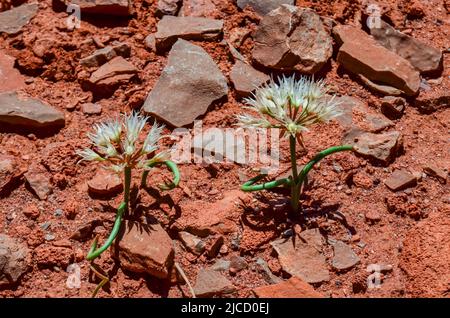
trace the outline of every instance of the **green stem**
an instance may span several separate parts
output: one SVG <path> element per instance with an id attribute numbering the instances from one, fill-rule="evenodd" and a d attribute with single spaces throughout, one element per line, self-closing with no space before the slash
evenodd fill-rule
<path id="1" fill-rule="evenodd" d="M 299 196 L 300 188 L 298 184 L 297 158 L 296 157 L 296 139 L 295 137 L 291 135 L 289 141 L 290 139 L 290 154 L 292 173 L 292 179 L 293 181 L 291 185 L 291 202 L 292 208 L 294 213 L 297 213 L 299 209 Z"/>
<path id="2" fill-rule="evenodd" d="M 245 183 L 241 186 L 241 190 L 248 192 L 264 190 L 270 189 L 283 185 L 289 185 L 291 184 L 291 180 L 289 178 L 285 178 L 269 182 L 262 184 L 254 185 L 256 182 L 262 179 L 266 176 L 265 174 L 261 174 L 251 179 Z"/>
<path id="3" fill-rule="evenodd" d="M 87 256 L 87 260 L 92 261 L 101 255 L 104 251 L 110 247 L 117 235 L 120 229 L 122 218 L 124 214 L 128 209 L 129 201 L 130 197 L 131 177 L 131 167 L 126 167 L 124 172 L 125 176 L 124 185 L 124 200 L 118 207 L 114 225 L 112 230 L 109 236 L 104 245 L 97 249 L 98 238 L 95 238 L 90 250 Z"/>
<path id="4" fill-rule="evenodd" d="M 306 164 L 301 171 L 298 178 L 298 185 L 301 186 L 310 170 L 314 167 L 314 165 L 327 156 L 337 152 L 345 151 L 349 151 L 353 150 L 353 146 L 349 145 L 340 145 L 342 146 L 337 146 L 331 147 L 318 153 L 315 157 Z"/>
<path id="5" fill-rule="evenodd" d="M 153 162 L 145 167 L 149 169 L 162 164 L 166 165 L 172 173 L 173 177 L 173 179 L 171 183 L 167 184 L 159 185 L 160 189 L 163 190 L 169 190 L 174 188 L 179 185 L 180 179 L 180 174 L 179 170 L 177 166 L 174 162 L 170 161 L 165 161 L 161 162 L 159 161 L 157 162 Z M 149 170 L 145 170 L 142 175 L 141 183 L 141 187 L 143 188 L 147 187 L 146 183 L 149 172 Z"/>

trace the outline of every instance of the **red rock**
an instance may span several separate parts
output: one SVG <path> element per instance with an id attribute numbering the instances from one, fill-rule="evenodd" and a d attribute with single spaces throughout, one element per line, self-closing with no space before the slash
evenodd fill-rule
<path id="1" fill-rule="evenodd" d="M 211 245 L 208 249 L 208 257 L 211 258 L 215 258 L 218 254 L 220 251 L 220 250 L 224 243 L 224 237 L 221 235 L 220 235 L 214 239 L 212 244 Z"/>
<path id="2" fill-rule="evenodd" d="M 25 171 L 20 165 L 14 156 L 0 154 L 0 196 L 11 190 L 11 188 L 17 180 L 18 181 L 22 177 Z"/>
<path id="3" fill-rule="evenodd" d="M 370 28 L 370 32 L 376 41 L 387 49 L 397 54 L 407 60 L 417 69 L 422 73 L 426 73 L 435 72 L 441 70 L 442 68 L 443 55 L 441 51 L 426 44 L 416 39 L 398 31 L 385 22 L 381 20 L 379 27 Z"/>
<path id="4" fill-rule="evenodd" d="M 435 92 L 421 92 L 419 96 L 413 101 L 413 105 L 418 108 L 422 112 L 426 113 L 430 113 L 441 109 L 445 109 L 450 107 L 450 94 L 448 90 L 444 89 Z"/>
<path id="5" fill-rule="evenodd" d="M 150 115 L 155 116 L 175 127 L 181 127 L 192 123 L 199 116 L 204 114 L 213 102 L 227 95 L 228 92 L 227 81 L 213 60 L 205 50 L 184 40 L 180 39 L 173 45 L 169 55 L 167 64 L 158 81 L 148 96 L 143 106 L 143 110 Z"/>
<path id="6" fill-rule="evenodd" d="M 371 223 L 373 223 L 377 222 L 381 220 L 381 214 L 376 211 L 372 209 L 371 210 L 365 213 L 365 219 Z"/>
<path id="7" fill-rule="evenodd" d="M 91 84 L 99 85 L 106 84 L 112 84 L 121 80 L 125 79 L 129 79 L 135 75 L 138 71 L 133 65 L 122 57 L 121 56 L 117 56 L 105 64 L 104 64 L 92 74 L 89 80 Z"/>
<path id="8" fill-rule="evenodd" d="M 122 268 L 129 271 L 139 273 L 147 273 L 158 278 L 165 279 L 169 277 L 170 270 L 174 261 L 174 250 L 172 241 L 164 229 L 158 224 L 145 224 L 126 220 L 122 226 L 122 230 L 117 239 L 117 248 L 113 246 L 112 255 L 119 260 Z"/>
<path id="9" fill-rule="evenodd" d="M 65 247 L 60 247 L 47 244 L 44 244 L 39 246 L 34 250 L 35 260 L 39 267 L 48 267 L 59 266 L 65 268 L 73 262 L 74 256 L 72 249 Z"/>
<path id="10" fill-rule="evenodd" d="M 236 273 L 247 268 L 248 266 L 248 264 L 244 257 L 237 256 L 232 256 L 230 259 L 230 267 L 229 269 L 230 273 Z"/>
<path id="11" fill-rule="evenodd" d="M 81 105 L 81 109 L 84 114 L 91 115 L 97 115 L 101 114 L 102 110 L 102 108 L 100 104 L 96 103 L 85 103 Z"/>
<path id="12" fill-rule="evenodd" d="M 37 166 L 32 166 L 24 175 L 27 182 L 30 187 L 40 200 L 46 200 L 48 196 L 53 192 L 53 188 L 50 181 L 48 174 L 43 171 L 44 169 Z"/>
<path id="13" fill-rule="evenodd" d="M 239 204 L 241 203 L 241 200 L 248 200 L 250 195 L 239 190 L 233 190 L 224 194 L 224 198 L 215 202 L 191 201 L 181 206 L 182 213 L 180 218 L 175 222 L 174 227 L 179 230 L 187 231 L 201 237 L 205 237 L 212 234 L 226 234 L 236 232 L 238 228 L 236 223 L 240 212 Z"/>
<path id="14" fill-rule="evenodd" d="M 99 169 L 95 175 L 88 183 L 88 187 L 90 192 L 95 195 L 104 196 L 113 196 L 119 193 L 123 190 L 123 185 L 121 180 L 118 174 L 104 169 Z"/>
<path id="15" fill-rule="evenodd" d="M 28 270 L 29 266 L 29 254 L 30 252 L 26 245 L 18 242 L 14 239 L 4 234 L 0 234 L 0 287 L 4 287 L 18 282 L 23 274 Z"/>
<path id="16" fill-rule="evenodd" d="M 297 277 L 293 276 L 288 280 L 277 284 L 259 287 L 253 289 L 254 294 L 259 298 L 323 298 L 324 296 L 318 292 L 316 292 L 312 286 Z"/>
<path id="17" fill-rule="evenodd" d="M 402 90 L 406 95 L 414 95 L 418 92 L 420 84 L 420 75 L 409 62 L 396 54 L 383 47 L 369 35 L 363 31 L 354 27 L 341 25 L 334 28 L 333 32 L 338 42 L 343 43 L 338 54 L 337 61 L 345 68 L 351 72 L 357 74 L 361 74 L 372 82 L 386 84 Z"/>
<path id="18" fill-rule="evenodd" d="M 390 190 L 395 191 L 399 191 L 408 188 L 416 186 L 417 182 L 417 180 L 415 176 L 406 171 L 402 170 L 395 170 L 391 175 L 385 182 L 386 185 Z"/>
<path id="19" fill-rule="evenodd" d="M 34 204 L 28 204 L 23 210 L 23 214 L 27 217 L 33 220 L 36 220 L 40 215 L 40 211 L 36 205 Z"/>
<path id="20" fill-rule="evenodd" d="M 25 77 L 21 75 L 19 71 L 14 68 L 14 63 L 15 59 L 12 57 L 7 55 L 2 51 L 0 51 L 0 83 L 3 83 L 0 87 L 0 93 L 8 91 L 13 91 L 18 90 L 26 86 L 25 81 Z"/>
<path id="21" fill-rule="evenodd" d="M 283 5 L 272 11 L 262 19 L 255 36 L 255 43 L 252 55 L 254 60 L 258 63 L 266 67 L 279 70 L 296 70 L 305 73 L 311 74 L 316 72 L 321 69 L 332 55 L 332 39 L 325 27 L 320 17 L 314 10 L 306 8 L 298 8 L 294 6 L 287 5 Z"/>
<path id="22" fill-rule="evenodd" d="M 232 68 L 230 72 L 230 78 L 238 95 L 243 97 L 247 96 L 258 87 L 270 80 L 269 76 L 255 69 L 247 63 L 237 60 L 235 64 Z"/>
<path id="23" fill-rule="evenodd" d="M 156 47 L 157 51 L 163 52 L 171 48 L 174 43 L 179 39 L 190 40 L 217 40 L 223 31 L 223 21 L 208 18 L 198 17 L 181 17 L 165 16 L 157 23 L 157 32 L 155 33 Z"/>
<path id="24" fill-rule="evenodd" d="M 219 296 L 225 294 L 233 293 L 236 289 L 230 281 L 217 271 L 210 269 L 200 269 L 197 276 L 196 282 L 194 287 L 194 291 L 197 297 L 206 297 Z"/>
<path id="25" fill-rule="evenodd" d="M 280 239 L 271 243 L 278 256 L 278 258 L 284 271 L 291 275 L 296 276 L 308 283 L 320 283 L 325 281 L 329 281 L 330 277 L 325 257 L 313 244 L 304 243 L 297 239 L 294 246 L 292 239 Z"/>

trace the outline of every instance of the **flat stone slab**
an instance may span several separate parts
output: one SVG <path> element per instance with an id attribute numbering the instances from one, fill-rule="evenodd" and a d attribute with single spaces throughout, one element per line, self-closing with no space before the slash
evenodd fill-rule
<path id="1" fill-rule="evenodd" d="M 20 95 L 15 92 L 0 93 L 0 123 L 16 126 L 40 132 L 45 132 L 47 128 L 54 127 L 61 127 L 65 125 L 64 113 L 54 108 L 40 100 L 35 98 L 28 97 L 24 95 Z"/>
<path id="2" fill-rule="evenodd" d="M 219 296 L 225 294 L 233 293 L 236 289 L 230 281 L 225 277 L 217 271 L 210 269 L 200 269 L 200 270 L 197 276 L 196 282 L 194 286 L 194 291 L 197 297 L 206 297 Z"/>
<path id="3" fill-rule="evenodd" d="M 31 3 L 29 4 L 25 4 L 0 13 L 0 33 L 6 33 L 12 35 L 19 33 L 24 26 L 29 23 L 32 18 L 37 14 L 38 10 L 38 3 Z"/>
<path id="4" fill-rule="evenodd" d="M 180 127 L 191 124 L 199 116 L 205 114 L 209 106 L 215 101 L 227 95 L 228 91 L 227 80 L 221 72 L 216 64 L 204 49 L 198 46 L 192 44 L 185 40 L 179 39 L 173 46 L 169 54 L 167 64 L 156 84 L 149 94 L 143 106 L 143 110 L 147 113 L 158 118 L 175 127 Z"/>
<path id="5" fill-rule="evenodd" d="M 279 239 L 271 243 L 275 251 L 277 252 L 280 263 L 284 271 L 291 275 L 296 276 L 308 283 L 319 283 L 331 280 L 325 256 L 313 245 L 301 242 L 299 239 L 295 241 L 295 247 L 291 238 L 286 239 Z"/>
<path id="6" fill-rule="evenodd" d="M 369 35 L 363 31 L 351 26 L 340 25 L 333 28 L 333 32 L 338 43 L 342 43 L 336 60 L 346 69 L 355 74 L 360 74 L 369 80 L 377 84 L 385 84 L 401 90 L 406 94 L 412 96 L 418 92 L 420 84 L 420 76 L 418 71 L 406 60 L 395 53 L 385 48 Z"/>
<path id="7" fill-rule="evenodd" d="M 131 48 L 128 44 L 124 43 L 117 43 L 112 45 L 111 45 L 101 49 L 97 50 L 92 54 L 80 60 L 80 64 L 86 67 L 98 67 L 104 64 L 112 59 L 117 56 L 121 56 L 125 58 L 129 57 L 131 53 Z"/>
<path id="8" fill-rule="evenodd" d="M 125 75 L 128 76 L 134 76 L 138 71 L 135 66 L 120 56 L 116 56 L 111 60 L 105 64 L 104 64 L 92 74 L 89 80 L 89 83 L 99 85 L 99 84 L 110 83 L 111 79 L 116 77 Z"/>
<path id="9" fill-rule="evenodd" d="M 389 50 L 397 54 L 407 60 L 418 70 L 422 73 L 428 73 L 438 71 L 442 69 L 443 55 L 441 51 L 422 42 L 397 30 L 382 20 L 380 20 L 380 27 L 374 27 L 370 28 L 370 32 L 376 41 Z"/>
<path id="10" fill-rule="evenodd" d="M 29 268 L 28 264 L 30 251 L 25 244 L 20 243 L 15 239 L 3 234 L 0 234 L 0 287 L 7 286 L 16 283 Z"/>
<path id="11" fill-rule="evenodd" d="M 417 182 L 417 180 L 415 176 L 408 172 L 404 170 L 396 170 L 386 179 L 385 184 L 390 190 L 395 191 L 399 191 L 408 188 L 416 186 Z"/>
<path id="12" fill-rule="evenodd" d="M 171 48 L 174 43 L 179 39 L 190 40 L 217 40 L 223 32 L 223 20 L 218 20 L 201 17 L 183 17 L 165 16 L 157 23 L 157 32 L 155 33 L 156 47 L 157 51 L 163 52 Z"/>
<path id="13" fill-rule="evenodd" d="M 332 260 L 332 265 L 336 270 L 341 271 L 349 270 L 360 262 L 359 258 L 350 246 L 341 241 L 337 241 L 332 243 L 334 254 Z"/>

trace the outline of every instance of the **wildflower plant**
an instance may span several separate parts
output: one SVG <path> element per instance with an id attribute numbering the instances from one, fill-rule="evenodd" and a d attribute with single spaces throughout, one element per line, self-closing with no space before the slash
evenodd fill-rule
<path id="1" fill-rule="evenodd" d="M 77 153 L 82 159 L 79 161 L 95 161 L 103 163 L 106 168 L 124 176 L 124 199 L 118 208 L 113 228 L 107 240 L 101 247 L 97 247 L 98 242 L 98 238 L 95 238 L 86 258 L 91 262 L 101 255 L 113 242 L 119 232 L 123 216 L 128 211 L 130 202 L 130 189 L 133 169 L 139 169 L 143 170 L 141 181 L 141 187 L 145 187 L 149 171 L 153 168 L 164 164 L 172 173 L 173 177 L 173 181 L 159 186 L 161 190 L 168 190 L 177 186 L 180 180 L 180 173 L 175 163 L 170 160 L 169 152 L 164 151 L 156 153 L 159 148 L 158 143 L 164 136 L 161 134 L 164 127 L 155 123 L 142 143 L 140 137 L 148 118 L 137 113 L 133 113 L 123 117 L 123 120 L 116 119 L 97 124 L 93 127 L 93 131 L 87 134 L 93 147 L 77 151 Z M 94 296 L 103 284 L 107 282 L 107 277 L 99 273 L 93 268 L 97 275 L 104 279 L 94 292 Z"/>
<path id="2" fill-rule="evenodd" d="M 241 188 L 244 191 L 258 191 L 283 186 L 291 187 L 291 204 L 294 212 L 298 212 L 300 192 L 309 172 L 320 160 L 333 153 L 343 151 L 353 150 L 352 146 L 346 145 L 331 147 L 319 153 L 298 172 L 296 149 L 297 143 L 305 149 L 302 133 L 307 131 L 309 127 L 315 124 L 327 122 L 341 114 L 338 108 L 338 103 L 334 97 L 326 98 L 327 89 L 323 81 L 315 81 L 306 77 L 302 77 L 298 80 L 293 77 L 283 77 L 276 81 L 272 79 L 269 83 L 265 84 L 257 89 L 251 98 L 245 99 L 246 108 L 256 112 L 257 116 L 248 114 L 238 115 L 237 118 L 240 126 L 258 128 L 273 128 L 280 129 L 283 135 L 289 139 L 290 145 L 290 154 L 292 175 L 290 177 L 260 184 L 255 184 L 266 176 L 263 173 L 243 184 Z"/>

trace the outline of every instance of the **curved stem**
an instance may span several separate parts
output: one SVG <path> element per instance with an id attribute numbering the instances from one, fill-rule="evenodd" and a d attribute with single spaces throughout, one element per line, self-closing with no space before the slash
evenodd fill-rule
<path id="1" fill-rule="evenodd" d="M 149 169 L 162 164 L 166 165 L 172 173 L 173 177 L 173 178 L 172 182 L 168 184 L 160 185 L 159 186 L 161 190 L 169 190 L 174 188 L 179 185 L 180 179 L 180 174 L 179 170 L 177 166 L 174 162 L 167 160 L 167 161 L 160 162 L 162 161 L 154 162 L 153 162 L 145 167 Z M 141 183 L 141 187 L 145 188 L 147 186 L 146 183 L 147 178 L 149 173 L 149 170 L 145 170 L 142 175 Z"/>
<path id="2" fill-rule="evenodd" d="M 124 173 L 125 173 L 124 188 L 124 200 L 118 207 L 114 225 L 112 230 L 109 236 L 104 245 L 97 249 L 98 238 L 95 238 L 90 250 L 87 256 L 87 260 L 91 261 L 95 259 L 101 255 L 113 242 L 117 235 L 120 229 L 122 218 L 124 214 L 128 209 L 130 195 L 131 179 L 131 168 L 126 166 Z"/>
<path id="3" fill-rule="evenodd" d="M 298 185 L 298 173 L 297 168 L 296 147 L 296 139 L 295 137 L 291 135 L 289 141 L 290 139 L 290 155 L 291 163 L 292 175 L 293 181 L 291 185 L 291 202 L 292 208 L 294 213 L 297 213 L 299 209 L 299 201 L 300 189 Z"/>
<path id="4" fill-rule="evenodd" d="M 187 284 L 192 296 L 192 298 L 196 298 L 196 296 L 194 290 L 187 277 L 180 265 L 179 265 L 176 261 L 174 265 L 176 269 L 185 281 L 186 283 Z"/>
<path id="5" fill-rule="evenodd" d="M 261 174 L 251 179 L 245 183 L 241 186 L 241 190 L 248 192 L 264 190 L 270 189 L 283 185 L 287 185 L 291 184 L 291 179 L 287 178 L 285 178 L 273 181 L 267 182 L 262 184 L 254 185 L 257 182 L 262 179 L 266 176 L 265 174 Z"/>
<path id="6" fill-rule="evenodd" d="M 321 160 L 327 156 L 334 153 L 344 151 L 349 151 L 353 150 L 353 146 L 349 145 L 343 145 L 341 146 L 337 146 L 331 147 L 318 153 L 315 157 L 306 164 L 301 171 L 298 178 L 298 183 L 299 187 L 304 182 L 306 177 L 309 172 L 314 166 L 316 164 Z"/>

